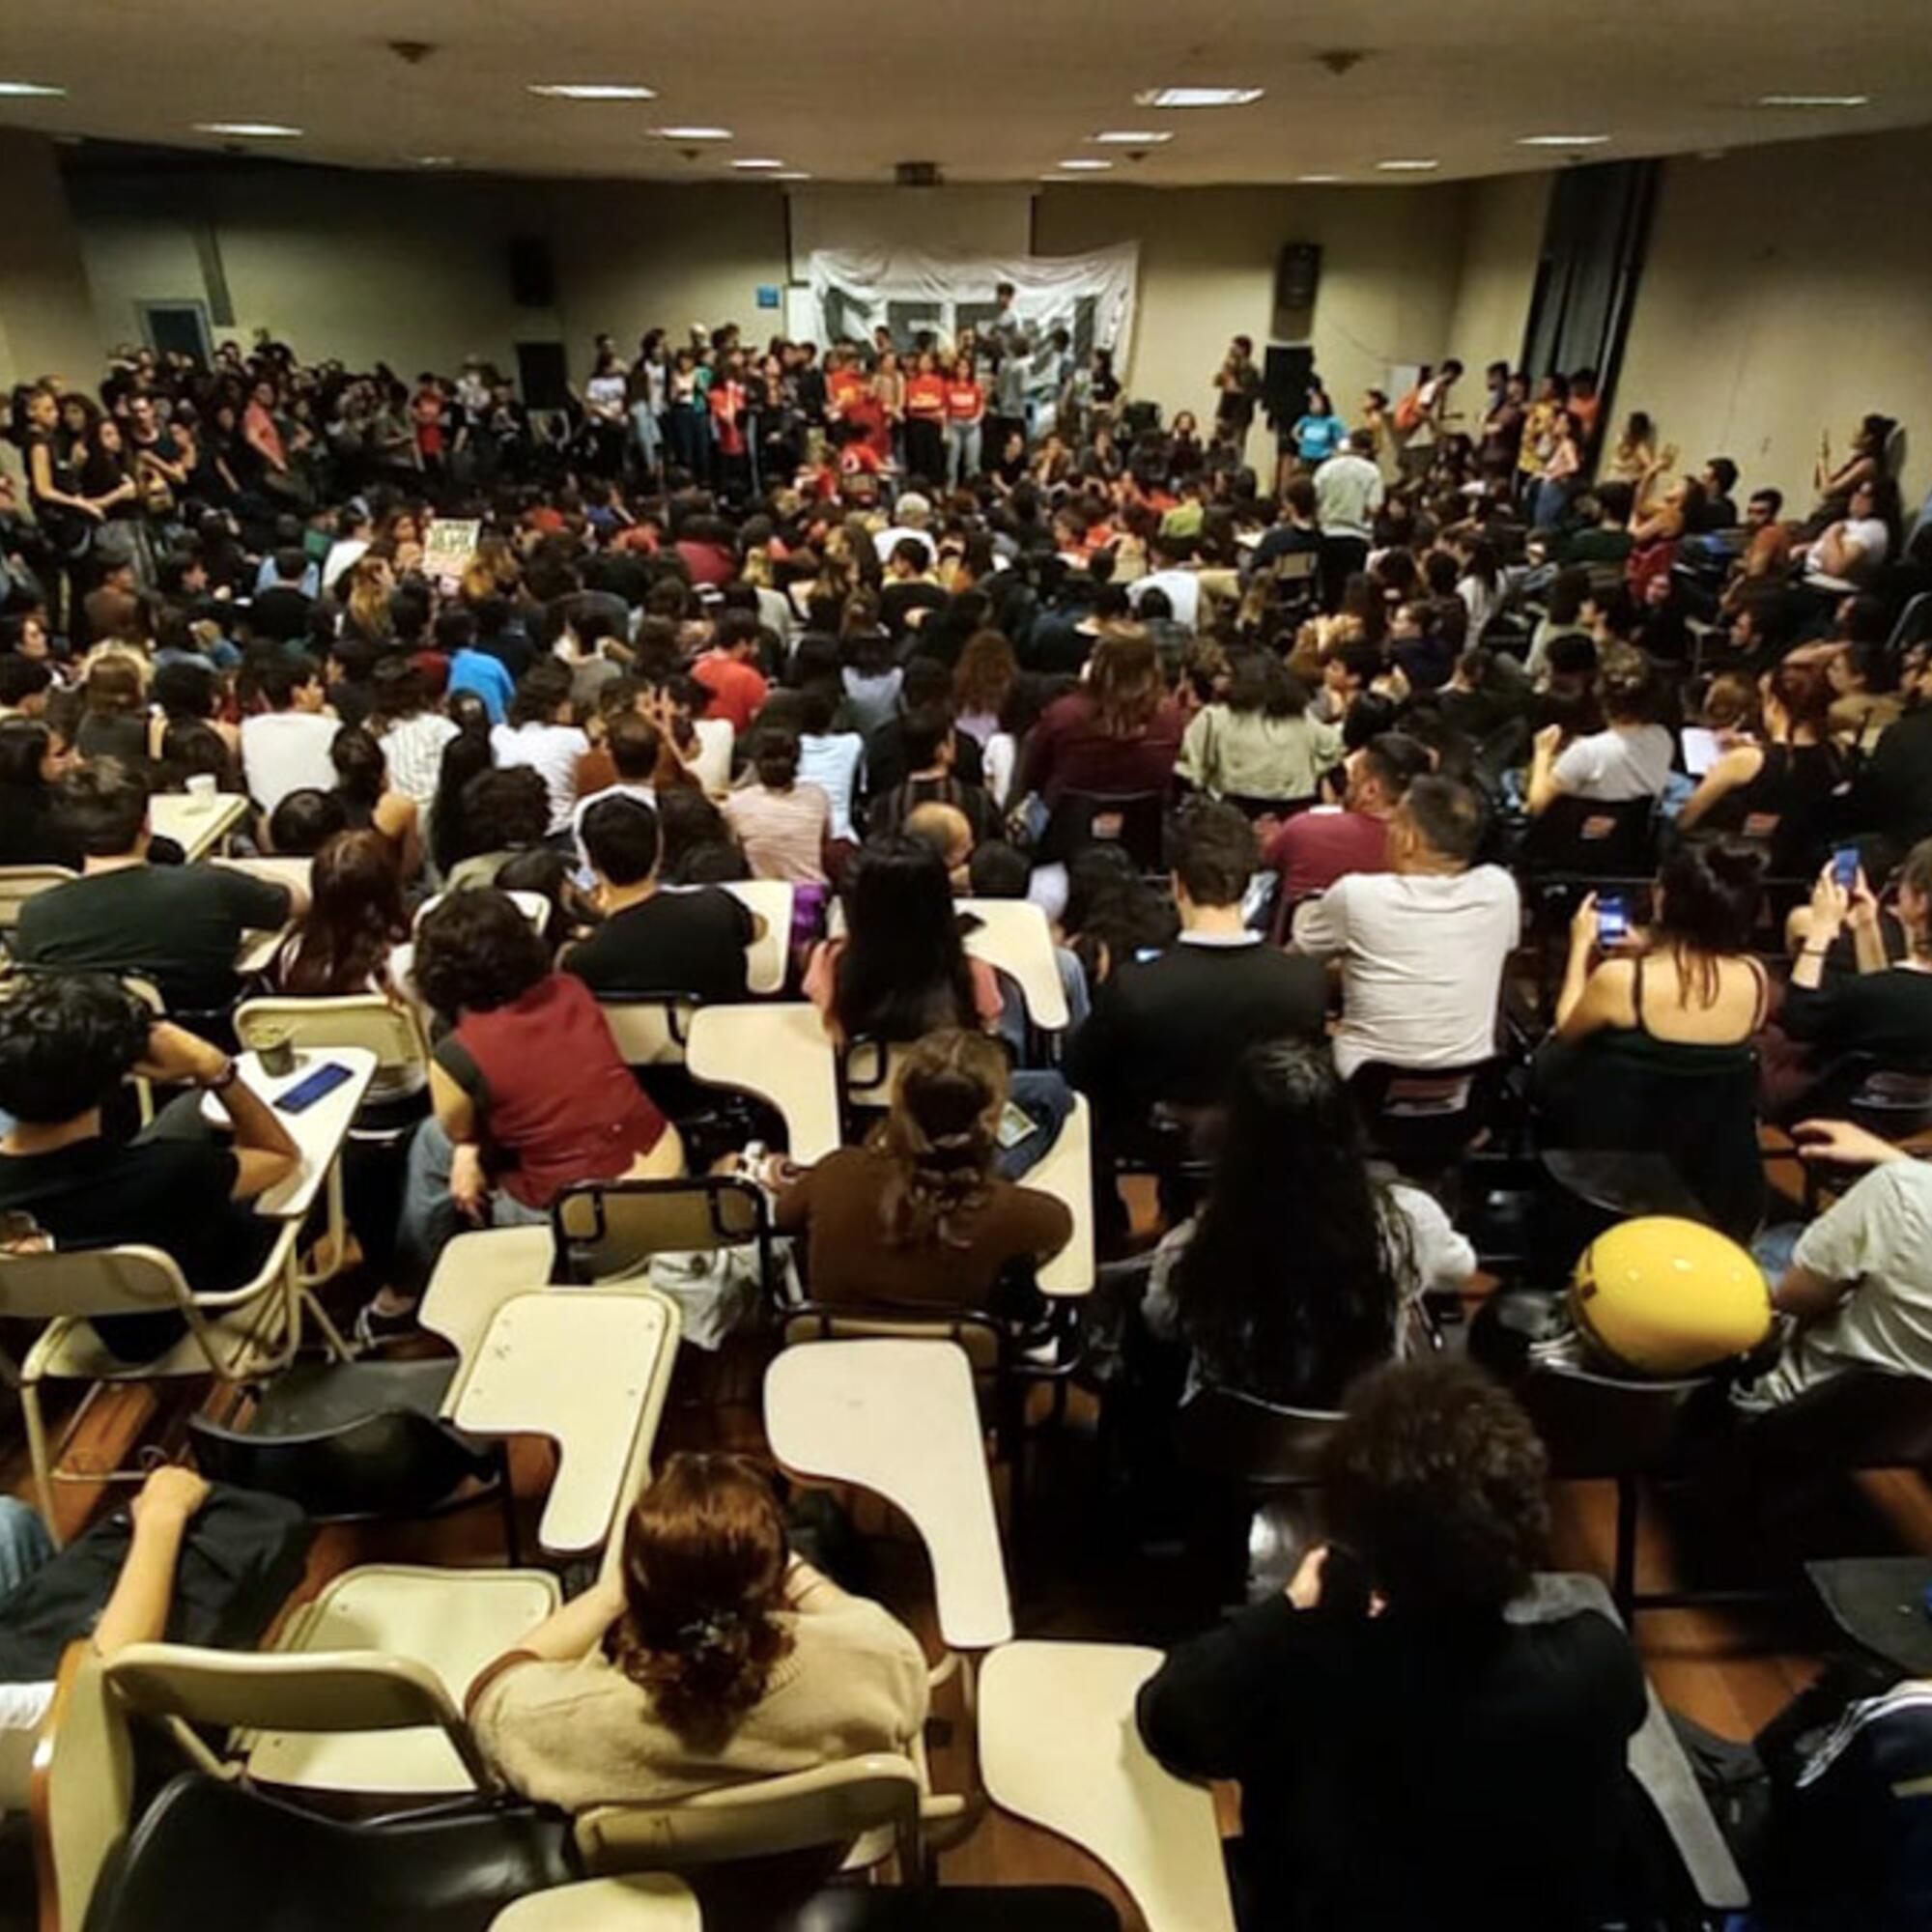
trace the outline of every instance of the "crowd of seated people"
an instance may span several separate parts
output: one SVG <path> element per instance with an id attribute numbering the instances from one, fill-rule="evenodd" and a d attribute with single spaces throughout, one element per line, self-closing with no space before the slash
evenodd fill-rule
<path id="1" fill-rule="evenodd" d="M 1039 1342 L 1038 1275 L 1074 1241 L 1077 1215 L 1036 1173 L 1069 1131 L 1092 1132 L 1093 1222 L 1103 1256 L 1153 1255 L 1145 1293 L 1119 1306 L 1137 1481 L 1202 1389 L 1336 1414 L 1331 1549 L 1276 1601 L 1175 1654 L 1141 1700 L 1147 1746 L 1178 1772 L 1243 1782 L 1242 1923 L 1316 1922 L 1370 1863 L 1388 1912 L 1413 1915 L 1434 1865 L 1548 1906 L 1523 1923 L 1587 1923 L 1608 1850 L 1586 1822 L 1643 1709 L 1633 1650 L 1601 1617 L 1525 1630 L 1501 1614 L 1542 1557 L 1544 1462 L 1510 1398 L 1438 1351 L 1426 1303 L 1471 1290 L 1480 1243 L 1462 1191 L 1391 1166 L 1372 1098 L 1387 1079 L 1506 1067 L 1522 1146 L 1662 1158 L 1666 1205 L 1759 1247 L 1786 1344 L 1735 1391 L 1741 1417 L 1855 1367 L 1932 1381 L 1932 1224 L 1922 1161 L 1840 1119 L 1867 1074 L 1932 1077 L 1932 648 L 1892 626 L 1932 574 L 1898 526 L 1892 422 L 1869 416 L 1801 519 L 1722 456 L 1687 474 L 1640 411 L 1614 436 L 1594 378 L 1492 370 L 1479 412 L 1450 358 L 1398 399 L 1312 397 L 1280 433 L 1278 493 L 1246 461 L 1262 387 L 1249 346 L 1231 348 L 1211 426 L 1127 404 L 1107 364 L 1004 324 L 948 344 L 750 347 L 732 327 L 613 350 L 558 423 L 537 423 L 484 363 L 414 384 L 225 345 L 213 369 L 130 352 L 93 394 L 25 384 L 13 418 L 31 520 L 0 505 L 0 869 L 57 868 L 21 895 L 0 992 L 0 1204 L 12 1237 L 162 1246 L 197 1287 L 235 1287 L 263 1258 L 247 1204 L 289 1172 L 289 1135 L 237 1071 L 236 1002 L 247 993 L 384 1002 L 421 1026 L 427 1065 L 385 1074 L 364 1104 L 401 1131 L 349 1189 L 363 1349 L 413 1337 L 419 1301 L 458 1232 L 542 1224 L 572 1186 L 729 1171 L 763 1192 L 810 1302 L 899 1315 L 975 1312 Z M 696 1454 L 668 1461 L 623 1530 L 622 1569 L 547 1621 L 470 1687 L 476 1735 L 520 1792 L 573 1810 L 904 1747 L 927 1717 L 919 1647 L 895 1619 L 792 1555 L 781 1502 L 754 1469 Z M 686 1084 L 627 1061 L 608 1007 L 753 1003 L 757 954 L 839 1069 L 842 1145 L 812 1163 L 716 1140 Z M 998 901 L 1027 901 L 1070 1023 L 1048 1028 L 976 936 Z M 1766 1183 L 1759 1130 L 1782 1122 L 1810 1158 L 1873 1169 L 1807 1225 Z M 181 1338 L 169 1314 L 102 1324 L 114 1353 L 139 1364 Z M 227 803 L 222 854 L 177 844 L 181 803 Z M 1520 1814 L 1505 1841 L 1444 1794 L 1476 1778 Z M 1455 1749 L 1403 1757 L 1411 1692 Z M 137 1134 L 120 1092 L 134 1077 L 166 1091 Z M 1391 1814 L 1425 1820 L 1419 1838 L 1370 1857 Z M 466 556 L 428 544 L 447 518 L 475 530 Z"/>

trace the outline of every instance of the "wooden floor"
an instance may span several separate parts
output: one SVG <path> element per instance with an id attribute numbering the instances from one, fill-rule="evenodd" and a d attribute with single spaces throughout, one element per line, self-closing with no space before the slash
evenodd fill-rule
<path id="1" fill-rule="evenodd" d="M 1012 1555 L 1016 1627 L 1022 1636 L 1170 1644 L 1215 1614 L 1183 1554 L 1141 1542 L 1104 1504 L 1092 1430 L 1093 1406 L 1077 1398 L 1038 1457 L 1026 1548 Z M 1801 1590 L 1776 1614 L 1692 1609 L 1643 1614 L 1635 1632 L 1647 1670 L 1666 1704 L 1726 1737 L 1745 1738 L 1762 1726 L 1815 1674 L 1828 1633 Z M 1797 1552 L 1932 1551 L 1932 1492 L 1916 1472 L 1897 1472 L 1836 1487 L 1767 1534 L 1752 1526 L 1745 1548 L 1728 1549 L 1726 1526 L 1702 1523 L 1665 1503 L 1647 1504 L 1642 1520 L 1640 1577 L 1648 1583 L 1737 1578 L 1735 1566 L 1790 1574 Z M 320 1528 L 300 1596 L 353 1564 L 376 1558 L 464 1566 L 503 1562 L 499 1513 L 486 1506 L 422 1523 Z M 660 1438 L 663 1447 L 764 1447 L 757 1401 L 762 1360 L 748 1349 L 715 1359 L 685 1350 Z M 942 1860 L 942 1879 L 957 1884 L 1077 1883 L 1098 1887 L 1116 1899 L 1129 1927 L 1140 1923 L 1118 1889 L 1093 1861 L 1051 1835 L 989 1809 L 969 1840 Z M 874 1498 L 846 1497 L 870 1559 L 870 1575 L 853 1580 L 890 1604 L 938 1655 L 923 1553 Z M 82 1469 L 111 1467 L 143 1441 L 177 1447 L 187 1391 L 158 1407 L 146 1391 L 127 1390 L 96 1402 L 76 1435 L 69 1460 Z M 1553 1568 L 1610 1572 L 1615 1498 L 1608 1484 L 1568 1484 L 1555 1490 Z M 547 1443 L 520 1441 L 511 1462 L 530 1548 L 552 1463 Z M 31 1493 L 24 1445 L 11 1406 L 0 1425 L 0 1482 L 23 1496 Z M 933 1753 L 935 1783 L 958 1790 L 971 1773 L 958 1735 L 938 1733 Z M 71 1534 L 108 1501 L 103 1488 L 79 1484 L 62 1487 L 62 1522 Z M 954 1715 L 947 1692 L 937 1715 Z"/>

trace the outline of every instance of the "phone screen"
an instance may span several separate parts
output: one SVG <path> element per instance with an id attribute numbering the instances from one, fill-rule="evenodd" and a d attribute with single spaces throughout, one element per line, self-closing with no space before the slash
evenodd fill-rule
<path id="1" fill-rule="evenodd" d="M 1612 944 L 1627 938 L 1630 928 L 1630 907 L 1628 899 L 1619 895 L 1606 895 L 1600 898 L 1598 905 L 1599 935 L 1604 944 Z"/>
<path id="2" fill-rule="evenodd" d="M 996 1134 L 997 1145 L 1005 1151 L 1018 1145 L 1037 1129 L 1037 1123 L 1027 1114 L 1009 1100 L 1003 1109 Z"/>
<path id="3" fill-rule="evenodd" d="M 352 1078 L 350 1068 L 338 1063 L 329 1063 L 314 1070 L 282 1095 L 273 1103 L 280 1112 L 293 1115 L 303 1112 Z"/>
<path id="4" fill-rule="evenodd" d="M 1848 846 L 1835 850 L 1833 857 L 1833 877 L 1840 889 L 1848 893 L 1856 887 L 1860 867 L 1861 856 L 1857 846 Z"/>

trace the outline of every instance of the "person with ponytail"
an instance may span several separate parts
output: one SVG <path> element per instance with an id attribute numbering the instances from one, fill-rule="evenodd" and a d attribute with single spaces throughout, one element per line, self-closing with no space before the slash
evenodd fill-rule
<path id="1" fill-rule="evenodd" d="M 550 1617 L 473 1680 L 467 1710 L 482 1750 L 512 1787 L 529 1799 L 576 1812 L 603 1804 L 655 1804 L 873 1752 L 908 1753 L 923 1728 L 928 1699 L 926 1663 L 916 1638 L 877 1604 L 849 1595 L 790 1551 L 783 1514 L 769 1481 L 754 1465 L 730 1455 L 679 1453 L 667 1461 L 623 1525 L 621 1566 Z"/>
<path id="2" fill-rule="evenodd" d="M 1071 1238 L 1071 1215 L 1063 1201 L 1001 1178 L 999 1130 L 1009 1096 L 1009 1075 L 1002 1048 L 985 1035 L 955 1028 L 929 1034 L 906 1052 L 895 1087 L 891 1111 L 863 1147 L 840 1149 L 799 1175 L 778 1199 L 776 1214 L 780 1231 L 805 1235 L 809 1291 L 814 1301 L 838 1304 L 986 1309 L 999 1306 L 996 1291 L 1009 1264 L 1048 1260 Z"/>

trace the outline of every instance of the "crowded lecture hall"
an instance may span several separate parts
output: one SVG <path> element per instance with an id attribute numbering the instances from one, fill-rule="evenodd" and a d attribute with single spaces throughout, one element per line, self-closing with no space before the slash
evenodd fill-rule
<path id="1" fill-rule="evenodd" d="M 1083 15 L 990 0 L 957 44 L 1004 51 L 1001 110 L 932 86 L 933 29 L 873 0 L 757 24 L 767 60 L 574 1 L 262 18 L 220 0 L 141 12 L 74 0 L 0 33 L 0 1925 L 47 1932 L 1925 1932 L 1932 1909 L 1932 479 L 1923 336 L 1932 306 L 1932 56 L 1897 0 L 1699 7 L 1555 24 L 1521 0 L 1362 0 L 1333 52 L 1256 0 L 1185 21 L 1144 0 Z"/>

